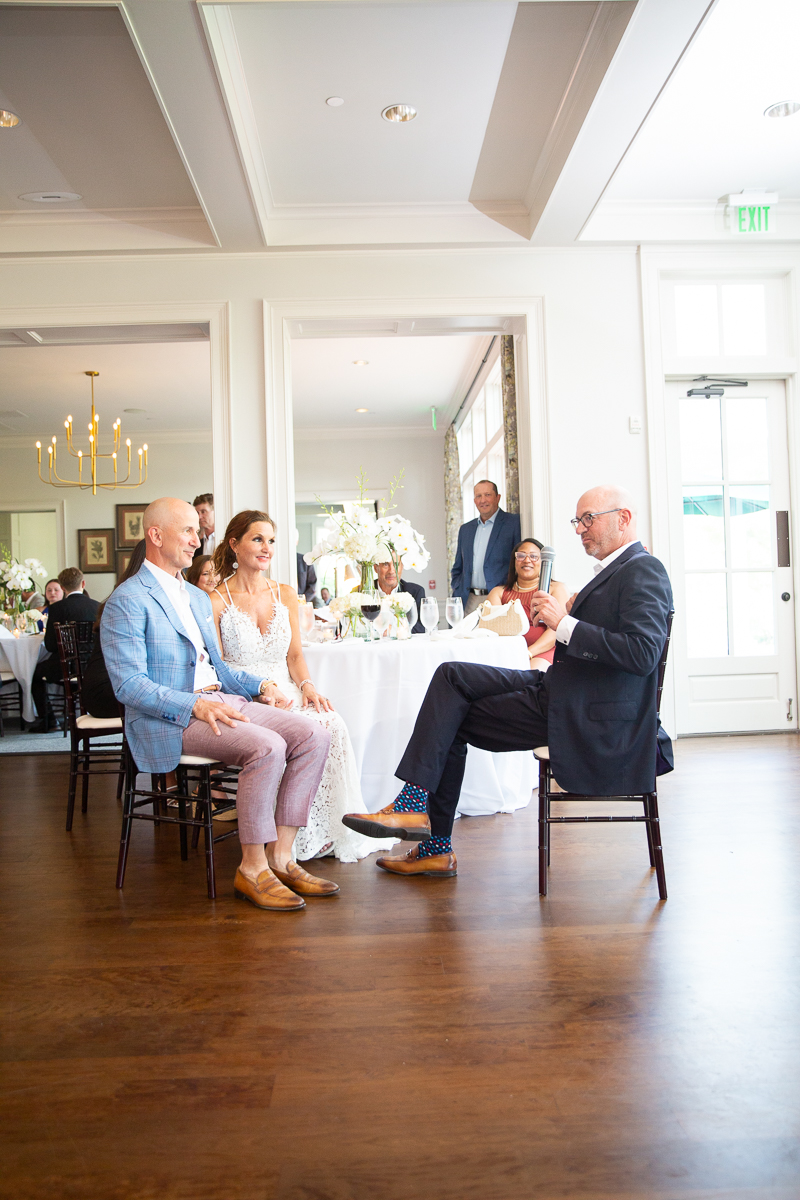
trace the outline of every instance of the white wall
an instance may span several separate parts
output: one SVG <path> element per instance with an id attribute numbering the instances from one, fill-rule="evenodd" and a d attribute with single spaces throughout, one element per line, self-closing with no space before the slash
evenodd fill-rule
<path id="1" fill-rule="evenodd" d="M 209 434 L 182 435 L 182 440 L 166 441 L 163 435 L 153 434 L 148 442 L 150 465 L 148 482 L 139 489 L 92 493 L 75 489 L 56 489 L 38 480 L 35 450 L 32 439 L 0 438 L 0 505 L 10 509 L 16 504 L 41 504 L 42 508 L 64 501 L 66 533 L 65 561 L 58 564 L 57 570 L 78 565 L 78 529 L 116 528 L 116 505 L 120 503 L 144 503 L 163 495 L 183 497 L 190 501 L 199 493 L 210 490 L 212 475 L 212 449 Z M 92 574 L 87 576 L 87 589 L 93 599 L 102 600 L 109 594 L 116 581 L 114 574 Z M 185 441 L 189 436 L 203 440 Z"/>
<path id="2" fill-rule="evenodd" d="M 369 493 L 372 499 L 388 496 L 388 484 L 404 469 L 403 487 L 395 495 L 396 508 L 424 537 L 432 558 L 424 573 L 405 571 L 404 578 L 422 584 L 428 594 L 443 598 L 448 594 L 445 545 L 443 435 L 433 433 L 415 436 L 393 432 L 379 438 L 351 436 L 334 438 L 312 435 L 304 430 L 295 440 L 295 482 L 297 495 L 305 499 L 320 494 L 330 501 L 335 494 L 350 498 L 356 485 L 356 479 L 362 467 L 370 482 Z M 436 591 L 428 591 L 428 580 L 436 580 Z"/>
<path id="3" fill-rule="evenodd" d="M 642 534 L 649 539 L 647 436 L 627 434 L 628 414 L 644 415 L 644 399 L 640 294 L 635 248 L 590 248 L 288 252 L 273 251 L 258 255 L 190 255 L 168 258 L 138 257 L 5 260 L 0 278 L 0 323 L 16 328 L 42 310 L 64 309 L 57 323 L 68 323 L 67 310 L 73 306 L 78 321 L 82 306 L 162 306 L 228 302 L 230 339 L 232 508 L 262 506 L 267 500 L 266 404 L 270 395 L 273 365 L 265 360 L 263 302 L 328 301 L 334 314 L 353 302 L 363 309 L 372 300 L 414 300 L 423 316 L 427 298 L 478 299 L 503 296 L 522 313 L 530 297 L 544 297 L 544 363 L 551 446 L 552 539 L 560 555 L 556 572 L 572 589 L 589 578 L 589 566 L 568 524 L 579 493 L 605 479 L 621 482 L 642 498 Z M 431 545 L 444 533 L 425 529 Z M 437 565 L 435 576 L 440 594 L 443 567 Z M 534 519 L 534 534 L 544 533 Z"/>

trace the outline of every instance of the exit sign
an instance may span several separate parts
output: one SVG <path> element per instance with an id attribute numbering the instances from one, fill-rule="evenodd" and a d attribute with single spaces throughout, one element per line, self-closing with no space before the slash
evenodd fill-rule
<path id="1" fill-rule="evenodd" d="M 730 224 L 732 231 L 737 234 L 768 234 L 774 231 L 774 208 L 770 205 L 756 205 L 754 206 L 742 206 L 733 209 L 732 219 Z"/>

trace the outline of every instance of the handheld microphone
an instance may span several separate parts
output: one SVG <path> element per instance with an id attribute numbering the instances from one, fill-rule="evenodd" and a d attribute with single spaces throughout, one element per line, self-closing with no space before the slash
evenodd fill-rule
<path id="1" fill-rule="evenodd" d="M 539 591 L 549 592 L 552 579 L 553 564 L 555 557 L 555 549 L 549 546 L 544 546 L 541 550 L 541 561 L 539 581 Z M 545 625 L 545 622 L 540 618 L 537 624 Z"/>

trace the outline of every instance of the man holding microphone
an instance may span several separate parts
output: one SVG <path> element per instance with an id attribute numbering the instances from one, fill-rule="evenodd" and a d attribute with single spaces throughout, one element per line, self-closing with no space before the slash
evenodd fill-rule
<path id="1" fill-rule="evenodd" d="M 587 554 L 597 559 L 594 578 L 564 606 L 543 589 L 534 594 L 536 612 L 557 637 L 553 666 L 548 672 L 503 669 L 462 662 L 443 663 L 435 672 L 396 775 L 407 782 L 395 801 L 380 813 L 345 815 L 343 824 L 369 836 L 384 837 L 389 833 L 419 843 L 406 853 L 377 858 L 377 866 L 394 874 L 451 877 L 458 873 L 451 835 L 464 772 L 468 744 L 494 753 L 529 750 L 547 743 L 554 777 L 566 791 L 596 795 L 634 794 L 651 791 L 655 782 L 657 729 L 656 696 L 658 666 L 665 642 L 672 595 L 666 569 L 636 539 L 636 504 L 627 490 L 605 484 L 581 495 L 572 522 Z"/>

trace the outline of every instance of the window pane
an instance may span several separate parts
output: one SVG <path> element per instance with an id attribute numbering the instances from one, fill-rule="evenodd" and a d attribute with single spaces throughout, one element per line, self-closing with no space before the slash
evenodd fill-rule
<path id="1" fill-rule="evenodd" d="M 765 289 L 763 284 L 729 284 L 721 287 L 724 354 L 763 355 L 767 354 L 766 333 Z"/>
<path id="2" fill-rule="evenodd" d="M 726 440 L 727 444 L 726 467 L 726 478 L 737 481 L 769 479 L 769 436 L 767 402 L 763 397 L 736 396 L 725 399 Z"/>
<path id="3" fill-rule="evenodd" d="M 491 439 L 503 423 L 502 402 L 502 389 L 499 379 L 492 379 L 486 386 L 486 417 L 487 439 Z"/>
<path id="4" fill-rule="evenodd" d="M 683 488 L 683 519 L 685 570 L 724 569 L 726 564 L 723 493 L 705 488 Z"/>
<path id="5" fill-rule="evenodd" d="M 481 453 L 486 444 L 485 404 L 483 390 L 472 409 L 473 452 L 475 456 Z"/>
<path id="6" fill-rule="evenodd" d="M 772 568 L 772 533 L 773 523 L 769 503 L 769 486 L 732 486 L 729 491 L 731 542 L 731 565 L 738 569 Z"/>
<path id="7" fill-rule="evenodd" d="M 721 428 L 719 398 L 685 397 L 680 400 L 680 426 L 682 477 L 686 483 L 706 481 L 721 482 L 722 476 Z"/>
<path id="8" fill-rule="evenodd" d="M 493 447 L 489 453 L 487 465 L 487 477 L 496 484 L 498 490 L 504 497 L 505 493 L 505 480 L 504 476 L 505 464 L 504 444 L 502 436 Z M 503 503 L 505 507 L 505 499 Z"/>
<path id="9" fill-rule="evenodd" d="M 726 577 L 724 573 L 714 574 L 686 575 L 686 605 L 688 656 L 692 658 L 728 656 L 728 635 Z"/>
<path id="10" fill-rule="evenodd" d="M 771 655 L 775 653 L 774 636 L 774 609 L 772 576 L 771 572 L 757 573 L 734 573 L 732 577 L 732 609 L 733 647 L 735 656 L 756 656 Z"/>
<path id="11" fill-rule="evenodd" d="M 472 414 L 470 411 L 467 415 L 457 435 L 460 468 L 461 472 L 469 470 L 474 458 L 472 443 Z"/>
<path id="12" fill-rule="evenodd" d="M 680 356 L 719 354 L 719 341 L 717 288 L 715 284 L 675 285 L 674 294 L 676 329 L 676 353 Z"/>

